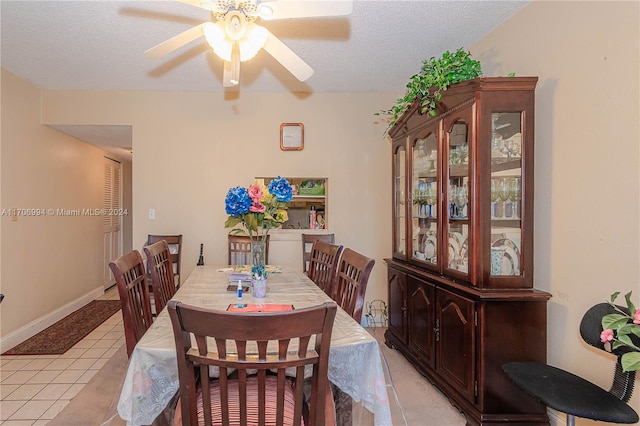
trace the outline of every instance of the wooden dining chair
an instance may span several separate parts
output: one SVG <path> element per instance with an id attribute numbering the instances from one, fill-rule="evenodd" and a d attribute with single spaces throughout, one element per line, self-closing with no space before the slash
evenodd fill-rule
<path id="1" fill-rule="evenodd" d="M 252 264 L 251 253 L 251 241 L 249 236 L 245 235 L 234 235 L 228 234 L 228 265 L 247 265 Z M 265 242 L 265 263 L 268 264 L 269 244 L 271 235 L 267 235 Z"/>
<path id="2" fill-rule="evenodd" d="M 333 233 L 329 234 L 307 234 L 303 233 L 301 236 L 302 241 L 303 263 L 303 273 L 308 274 L 310 256 L 312 247 L 315 241 L 320 240 L 331 244 L 335 244 L 335 236 Z"/>
<path id="3" fill-rule="evenodd" d="M 376 261 L 348 248 L 344 248 L 338 268 L 337 275 L 332 292 L 332 298 L 340 306 L 360 324 L 368 279 Z"/>
<path id="4" fill-rule="evenodd" d="M 140 339 L 153 322 L 150 303 L 149 289 L 147 283 L 144 263 L 140 254 L 137 250 L 133 251 L 114 260 L 109 265 L 115 279 L 119 294 L 125 332 L 125 338 L 128 358 L 130 356 L 135 346 Z"/>
<path id="5" fill-rule="evenodd" d="M 153 300 L 155 308 L 155 315 L 159 314 L 166 304 L 173 296 L 176 292 L 173 269 L 170 250 L 168 244 L 164 239 L 149 246 L 144 247 L 144 251 L 147 259 L 147 264 L 150 271 L 152 284 Z"/>
<path id="6" fill-rule="evenodd" d="M 332 297 L 333 288 L 336 280 L 338 266 L 343 249 L 343 245 L 336 245 L 328 243 L 322 240 L 316 240 L 313 244 L 310 254 L 308 274 L 309 278 L 328 295 Z"/>
<path id="7" fill-rule="evenodd" d="M 209 310 L 172 300 L 167 304 L 173 327 L 176 347 L 180 388 L 179 393 L 180 399 L 175 413 L 174 424 L 191 425 L 214 424 L 258 424 L 301 425 L 304 418 L 304 425 L 335 425 L 335 409 L 328 379 L 328 363 L 332 329 L 337 307 L 333 301 L 314 307 L 279 312 L 261 313 L 245 313 Z M 312 370 L 310 397 L 306 403 L 303 391 L 305 366 Z M 211 366 L 219 368 L 219 378 L 208 379 Z M 292 343 L 297 343 L 299 348 L 292 347 Z"/>
<path id="8" fill-rule="evenodd" d="M 174 275 L 174 281 L 176 285 L 176 288 L 179 288 L 181 281 L 181 263 L 182 241 L 182 235 L 155 235 L 149 234 L 146 245 L 149 246 L 165 239 L 169 247 Z"/>

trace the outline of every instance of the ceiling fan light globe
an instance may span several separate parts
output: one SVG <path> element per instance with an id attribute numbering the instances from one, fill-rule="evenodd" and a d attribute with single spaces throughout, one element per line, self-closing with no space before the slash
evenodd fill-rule
<path id="1" fill-rule="evenodd" d="M 246 36 L 238 42 L 240 50 L 240 61 L 246 61 L 252 58 L 261 50 L 265 43 L 269 33 L 266 29 L 257 25 L 250 25 L 246 33 Z"/>
<path id="2" fill-rule="evenodd" d="M 210 25 L 204 29 L 204 33 L 206 41 L 211 47 L 216 55 L 226 61 L 230 62 L 231 58 L 232 42 L 227 39 L 224 26 L 219 22 L 214 25 Z"/>

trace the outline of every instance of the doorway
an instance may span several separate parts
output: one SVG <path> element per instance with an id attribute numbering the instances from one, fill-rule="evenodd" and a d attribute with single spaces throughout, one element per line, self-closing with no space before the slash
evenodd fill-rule
<path id="1" fill-rule="evenodd" d="M 118 161 L 104 156 L 103 209 L 103 226 L 104 230 L 103 243 L 103 286 L 106 289 L 112 286 L 114 282 L 109 265 L 110 261 L 119 257 L 122 255 L 122 234 L 121 236 L 123 212 L 122 203 L 122 164 Z"/>

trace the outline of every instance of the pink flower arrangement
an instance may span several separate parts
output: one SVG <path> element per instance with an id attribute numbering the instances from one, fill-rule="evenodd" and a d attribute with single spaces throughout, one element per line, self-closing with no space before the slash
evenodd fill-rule
<path id="1" fill-rule="evenodd" d="M 600 334 L 601 342 L 603 342 L 604 343 L 612 341 L 614 339 L 614 335 L 613 330 L 609 329 L 602 331 L 601 336 Z"/>
<path id="2" fill-rule="evenodd" d="M 611 295 L 610 303 L 616 311 L 616 313 L 605 315 L 602 319 L 602 326 L 603 330 L 600 335 L 601 341 L 606 344 L 605 347 L 610 352 L 615 349 L 624 347 L 628 351 L 622 354 L 621 363 L 624 371 L 633 371 L 640 370 L 640 348 L 637 343 L 640 338 L 640 309 L 636 309 L 631 300 L 631 296 L 632 292 L 625 294 L 626 305 L 628 312 L 621 309 L 614 302 L 620 293 L 616 292 Z"/>

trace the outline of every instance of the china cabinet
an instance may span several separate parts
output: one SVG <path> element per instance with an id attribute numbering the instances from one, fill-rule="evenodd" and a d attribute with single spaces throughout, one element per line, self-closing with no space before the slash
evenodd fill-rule
<path id="1" fill-rule="evenodd" d="M 421 115 L 418 101 L 408 109 L 388 132 L 392 140 L 393 202 L 392 258 L 386 260 L 388 271 L 389 326 L 385 336 L 386 344 L 398 349 L 464 413 L 469 424 L 548 424 L 545 407 L 530 398 L 512 384 L 501 369 L 502 364 L 511 361 L 546 361 L 546 304 L 550 294 L 533 289 L 533 181 L 535 76 L 507 78 L 480 78 L 452 85 L 443 95 L 436 116 Z"/>

